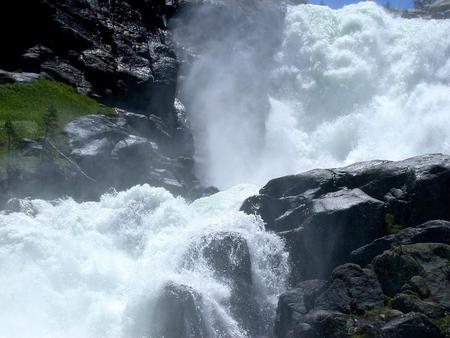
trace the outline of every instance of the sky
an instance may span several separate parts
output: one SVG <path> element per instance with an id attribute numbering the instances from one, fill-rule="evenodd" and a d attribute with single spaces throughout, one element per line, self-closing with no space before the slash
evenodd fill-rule
<path id="1" fill-rule="evenodd" d="M 339 8 L 344 6 L 348 4 L 359 2 L 358 0 L 322 0 L 325 4 L 332 8 Z M 412 7 L 413 1 L 414 0 L 389 0 L 391 8 L 408 8 Z M 322 1 L 320 0 L 310 0 L 307 2 L 314 4 L 318 4 Z M 385 5 L 385 4 L 387 0 L 377 0 L 375 1 L 381 5 Z"/>

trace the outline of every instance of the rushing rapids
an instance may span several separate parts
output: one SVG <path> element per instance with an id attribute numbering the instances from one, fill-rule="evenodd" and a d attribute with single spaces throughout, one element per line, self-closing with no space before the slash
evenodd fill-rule
<path id="1" fill-rule="evenodd" d="M 210 265 L 201 257 L 196 257 L 194 264 L 186 264 L 194 246 L 201 246 L 202 238 L 214 237 L 224 233 L 238 233 L 247 243 L 251 261 L 252 286 L 256 291 L 261 313 L 269 323 L 273 318 L 277 295 L 284 290 L 287 267 L 283 243 L 276 235 L 264 232 L 262 220 L 239 211 L 242 200 L 257 192 L 253 186 L 239 186 L 207 198 L 200 199 L 189 205 L 182 199 L 173 197 L 163 189 L 146 186 L 137 186 L 127 191 L 103 196 L 99 202 L 78 203 L 68 200 L 52 203 L 40 200 L 23 202 L 23 212 L 0 215 L 0 260 L 3 272 L 0 281 L 0 299 L 5 306 L 1 308 L 0 337 L 94 337 L 105 336 L 112 337 L 147 336 L 152 334 L 152 311 L 160 290 L 168 281 L 191 287 L 202 296 L 202 307 L 208 322 L 207 329 L 211 336 L 246 336 L 245 332 L 232 316 L 229 303 L 231 290 L 228 281 L 216 278 Z"/>

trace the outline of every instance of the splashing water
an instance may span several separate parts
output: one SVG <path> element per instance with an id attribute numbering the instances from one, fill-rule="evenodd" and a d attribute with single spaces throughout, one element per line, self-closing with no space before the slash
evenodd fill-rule
<path id="1" fill-rule="evenodd" d="M 238 211 L 242 200 L 257 192 L 254 186 L 240 186 L 188 204 L 182 198 L 174 198 L 166 190 L 143 185 L 120 193 L 104 195 L 99 202 L 77 203 L 71 200 L 59 201 L 56 205 L 40 200 L 28 202 L 28 213 L 0 214 L 0 265 L 2 269 L 0 280 L 0 302 L 5 305 L 0 308 L 0 337 L 141 337 L 151 330 L 152 323 L 147 308 L 151 308 L 160 290 L 168 280 L 192 287 L 202 296 L 204 309 L 226 327 L 225 336 L 245 336 L 246 334 L 237 324 L 226 304 L 230 295 L 230 286 L 222 280 L 215 279 L 210 267 L 200 261 L 193 268 L 182 268 L 190 247 L 206 235 L 228 232 L 238 233 L 247 241 L 251 258 L 253 286 L 273 316 L 277 295 L 283 290 L 287 271 L 286 257 L 281 240 L 273 234 L 265 232 L 261 220 Z"/>
<path id="2" fill-rule="evenodd" d="M 192 68 L 188 90 L 193 108 L 191 112 L 197 124 L 195 131 L 199 154 L 199 173 L 210 183 L 223 188 L 241 182 L 263 184 L 271 178 L 319 167 L 338 166 L 376 158 L 395 160 L 425 153 L 450 151 L 450 20 L 403 19 L 394 16 L 372 2 L 363 2 L 336 10 L 323 6 L 305 5 L 287 6 L 284 33 L 280 47 L 274 51 L 275 64 L 265 63 L 263 68 L 254 63 L 245 73 L 245 77 L 255 74 L 253 87 L 243 80 L 240 73 L 227 72 L 225 77 L 220 75 L 223 70 L 242 67 L 232 56 L 238 52 L 228 51 L 226 55 L 217 56 L 213 44 L 209 44 L 208 52 L 200 55 Z M 246 102 L 254 87 L 260 92 L 251 99 L 262 100 L 270 96 L 270 108 L 267 114 L 261 106 L 257 112 L 254 104 Z M 210 73 L 212 81 L 203 86 L 196 83 L 199 67 Z M 232 98 L 227 101 L 226 87 L 246 83 L 248 88 L 237 90 Z M 259 84 L 270 78 L 270 89 L 265 93 Z M 250 153 L 248 147 L 253 148 L 255 143 L 261 145 L 258 152 Z M 210 103 L 217 101 L 217 93 L 221 94 L 221 108 Z M 268 35 L 261 35 L 259 44 L 264 42 Z M 248 144 L 240 139 L 247 134 Z M 265 129 L 256 133 L 262 124 Z M 205 135 L 202 130 L 214 131 Z M 253 121 L 249 129 L 248 120 Z"/>

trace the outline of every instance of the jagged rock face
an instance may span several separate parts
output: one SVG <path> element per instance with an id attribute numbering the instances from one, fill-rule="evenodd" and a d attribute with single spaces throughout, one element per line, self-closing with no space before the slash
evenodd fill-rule
<path id="1" fill-rule="evenodd" d="M 0 68 L 46 73 L 51 78 L 72 84 L 79 92 L 96 96 L 108 104 L 146 113 L 150 112 L 161 117 L 172 128 L 176 128 L 176 118 L 173 107 L 177 79 L 178 65 L 166 27 L 166 16 L 172 8 L 160 0 L 97 1 L 79 0 L 40 0 L 31 2 L 19 0 L 2 6 L 0 22 L 2 31 L 14 30 L 14 34 L 3 34 L 1 44 L 5 47 L 0 58 Z"/>
<path id="2" fill-rule="evenodd" d="M 95 192 L 103 191 L 109 187 L 124 189 L 137 184 L 149 183 L 155 186 L 161 186 L 177 195 L 182 195 L 188 198 L 197 198 L 203 194 L 200 184 L 194 175 L 191 161 L 187 158 L 181 157 L 170 157 L 164 156 L 165 150 L 161 150 L 159 140 L 168 135 L 167 127 L 161 119 L 153 115 L 148 117 L 141 115 L 124 111 L 119 111 L 120 115 L 116 117 L 109 117 L 101 115 L 89 115 L 81 117 L 68 123 L 64 128 L 71 150 L 71 156 L 94 182 L 89 183 L 92 189 L 84 185 L 80 192 L 85 194 L 91 190 Z M 130 133 L 132 126 L 137 120 L 141 121 L 140 126 L 145 128 L 148 137 Z"/>
<path id="3" fill-rule="evenodd" d="M 396 234 L 391 235 L 380 238 L 356 250 L 351 253 L 351 260 L 356 263 L 362 265 L 369 264 L 372 259 L 376 256 L 382 254 L 385 250 L 389 250 L 393 245 L 404 245 L 418 243 L 439 243 L 450 244 L 450 222 L 442 220 L 433 220 L 416 227 L 408 228 L 402 230 Z"/>
<path id="4" fill-rule="evenodd" d="M 374 161 L 359 163 L 343 168 L 325 170 L 319 169 L 296 175 L 274 179 L 261 189 L 260 194 L 245 201 L 241 209 L 248 213 L 257 213 L 265 220 L 267 229 L 277 232 L 285 239 L 290 255 L 292 270 L 292 282 L 315 278 L 327 278 L 333 268 L 348 261 L 351 252 L 391 232 L 434 219 L 450 220 L 450 156 L 437 154 L 421 156 L 398 162 Z"/>
<path id="5" fill-rule="evenodd" d="M 450 308 L 450 286 L 448 276 L 449 271 L 448 262 L 450 254 L 449 245 L 441 243 L 420 243 L 405 245 L 401 243 L 393 243 L 393 246 L 370 261 L 366 268 L 350 263 L 339 266 L 334 270 L 329 281 L 310 280 L 301 282 L 296 287 L 280 296 L 274 330 L 276 337 L 350 337 L 354 336 L 375 337 L 442 337 L 446 335 L 446 322 Z M 440 221 L 426 223 L 411 229 L 434 229 Z M 437 327 L 435 323 L 440 323 L 441 327 Z"/>

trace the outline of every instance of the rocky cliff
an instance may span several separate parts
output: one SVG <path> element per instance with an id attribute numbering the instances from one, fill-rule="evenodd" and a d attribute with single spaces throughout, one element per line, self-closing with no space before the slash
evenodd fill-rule
<path id="1" fill-rule="evenodd" d="M 56 197 L 69 194 L 82 199 L 94 198 L 109 188 L 123 189 L 136 184 L 147 183 L 164 187 L 175 193 L 190 198 L 201 196 L 203 192 L 193 172 L 193 145 L 183 105 L 176 97 L 179 64 L 166 23 L 176 9 L 177 1 L 144 0 L 112 1 L 66 0 L 40 0 L 31 2 L 17 1 L 5 5 L 1 12 L 0 24 L 2 32 L 15 32 L 0 34 L 1 44 L 5 47 L 0 57 L 1 83 L 27 83 L 40 77 L 69 84 L 80 94 L 89 95 L 101 103 L 114 109 L 112 114 L 81 117 L 73 119 L 59 131 L 63 143 L 51 148 L 52 155 L 41 155 L 49 149 L 42 139 L 26 140 L 18 146 L 19 156 L 56 159 L 7 170 L 2 182 L 3 201 L 12 196 Z"/>
<path id="2" fill-rule="evenodd" d="M 399 162 L 375 161 L 359 163 L 343 168 L 313 170 L 302 174 L 274 179 L 262 188 L 259 195 L 249 198 L 241 208 L 248 213 L 256 213 L 264 219 L 268 230 L 274 231 L 284 238 L 290 255 L 291 275 L 291 290 L 280 296 L 274 332 L 277 337 L 436 337 L 449 336 L 450 287 L 449 270 L 450 246 L 450 156 L 437 154 L 416 157 Z"/>

